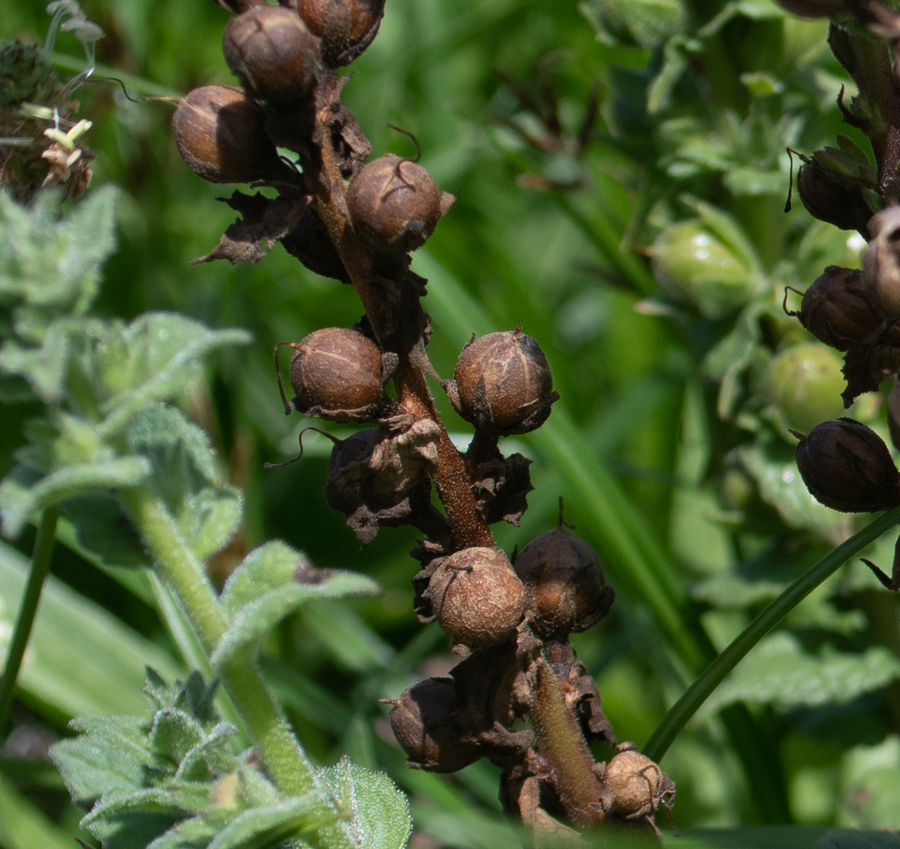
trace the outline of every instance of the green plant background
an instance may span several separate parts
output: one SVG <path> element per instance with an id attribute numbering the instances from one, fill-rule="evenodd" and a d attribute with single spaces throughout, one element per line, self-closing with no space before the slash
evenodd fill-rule
<path id="1" fill-rule="evenodd" d="M 409 140 L 387 128 L 390 122 L 416 134 L 427 169 L 458 200 L 413 264 L 430 281 L 425 306 L 433 318 L 432 360 L 441 376 L 451 376 L 457 352 L 472 333 L 522 326 L 547 353 L 562 398 L 544 429 L 514 445 L 534 460 L 531 505 L 519 528 L 499 527 L 496 539 L 508 552 L 554 526 L 558 496 L 566 498 L 566 519 L 599 551 L 618 598 L 611 616 L 575 644 L 594 675 L 618 738 L 643 745 L 710 655 L 727 644 L 764 604 L 857 525 L 814 504 L 791 476 L 791 447 L 782 435 L 797 407 L 766 378 L 776 354 L 813 340 L 778 311 L 784 284 L 804 289 L 828 263 L 855 263 L 860 241 L 814 220 L 799 206 L 784 216 L 788 144 L 809 154 L 843 132 L 834 98 L 847 77 L 824 46 L 825 24 L 787 19 L 767 0 L 676 3 L 389 0 L 380 35 L 355 66 L 345 97 L 378 152 L 411 153 Z M 97 313 L 131 319 L 148 310 L 176 310 L 213 328 L 247 327 L 255 343 L 218 352 L 185 409 L 210 435 L 224 457 L 222 476 L 247 489 L 244 536 L 249 547 L 279 536 L 321 566 L 360 569 L 385 589 L 376 599 L 312 603 L 278 630 L 265 647 L 264 668 L 314 760 L 333 764 L 341 755 L 389 773 L 410 795 L 419 846 L 499 847 L 512 839 L 499 814 L 494 769 L 482 762 L 450 777 L 407 770 L 377 699 L 395 697 L 416 678 L 443 673 L 454 661 L 437 626 L 420 627 L 412 613 L 413 531 L 386 530 L 364 551 L 321 495 L 330 442 L 308 433 L 302 461 L 269 471 L 261 464 L 295 456 L 301 419 L 285 419 L 272 372 L 271 345 L 360 317 L 352 289 L 308 272 L 277 246 L 258 267 L 188 263 L 211 250 L 234 214 L 215 199 L 229 191 L 196 178 L 181 162 L 168 131 L 171 105 L 125 101 L 117 85 L 96 81 L 79 89 L 84 115 L 94 121 L 95 185 L 120 185 L 119 250 L 105 267 Z M 660 764 L 679 786 L 675 816 L 682 830 L 746 827 L 742 831 L 705 833 L 713 845 L 759 845 L 751 826 L 798 825 L 784 845 L 815 845 L 825 827 L 900 828 L 895 797 L 900 775 L 900 637 L 897 604 L 857 562 L 810 596 L 745 662 L 676 740 Z M 184 669 L 142 573 L 98 567 L 59 545 L 31 656 L 26 659 L 16 720 L 32 742 L 61 734 L 72 716 L 140 712 L 144 665 L 173 676 Z M 177 95 L 208 82 L 231 82 L 219 48 L 226 13 L 208 0 L 82 4 L 107 35 L 98 45 L 99 76 L 117 75 L 134 96 Z M 8 744 L 0 761 L 0 846 L 69 846 L 79 820 L 50 764 L 33 763 Z M 568 140 L 556 150 L 537 152 L 513 129 L 541 131 L 497 73 L 498 66 L 539 97 L 539 66 L 553 79 Z M 716 238 L 734 273 L 703 288 L 695 268 L 659 235 L 681 221 Z M 32 529 L 0 551 L 0 629 L 13 618 Z M 42 3 L 22 2 L 4 10 L 0 37 L 40 41 L 47 27 Z M 7 473 L 31 407 L 5 406 L 0 434 L 0 475 Z M 571 145 L 596 81 L 602 108 L 592 143 L 580 159 Z M 581 189 L 550 193 L 521 186 L 521 174 L 585 182 Z M 64 34 L 57 42 L 58 68 L 70 74 L 82 67 L 79 44 Z M 839 414 L 833 383 L 800 407 Z M 884 412 L 872 398 L 850 412 L 884 430 Z M 449 430 L 465 439 L 467 427 L 443 404 Z M 656 243 L 655 268 L 670 271 L 661 291 L 648 261 Z"/>

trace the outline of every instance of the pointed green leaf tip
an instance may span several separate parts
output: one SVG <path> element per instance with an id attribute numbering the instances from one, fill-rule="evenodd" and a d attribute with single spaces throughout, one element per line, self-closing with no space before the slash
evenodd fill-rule
<path id="1" fill-rule="evenodd" d="M 337 799 L 340 810 L 349 816 L 338 824 L 349 840 L 350 845 L 375 849 L 402 849 L 406 846 L 412 827 L 407 798 L 385 773 L 371 771 L 353 763 L 345 756 L 335 766 L 320 770 L 320 774 Z"/>
<path id="2" fill-rule="evenodd" d="M 320 569 L 311 566 L 303 555 L 281 542 L 271 542 L 251 552 L 229 579 L 222 595 L 222 603 L 229 616 L 229 625 L 212 658 L 213 666 L 218 668 L 240 650 L 257 642 L 273 627 L 308 601 L 319 598 L 339 598 L 355 595 L 371 595 L 379 593 L 379 587 L 372 579 L 352 571 Z"/>

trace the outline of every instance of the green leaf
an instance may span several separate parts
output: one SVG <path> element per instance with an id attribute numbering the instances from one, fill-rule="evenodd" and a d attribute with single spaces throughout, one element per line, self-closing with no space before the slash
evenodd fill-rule
<path id="1" fill-rule="evenodd" d="M 209 844 L 208 849 L 269 849 L 289 839 L 334 821 L 337 815 L 324 813 L 328 810 L 327 803 L 319 794 L 311 793 L 304 796 L 292 798 L 271 806 L 253 808 L 242 813 L 229 825 L 217 834 Z M 358 845 L 370 846 L 374 844 L 367 843 Z"/>
<path id="2" fill-rule="evenodd" d="M 740 700 L 755 706 L 770 703 L 782 710 L 833 703 L 846 703 L 860 695 L 883 687 L 900 676 L 900 659 L 883 647 L 873 647 L 859 654 L 846 654 L 825 650 L 818 656 L 805 652 L 793 635 L 783 631 L 767 636 L 710 697 L 702 710 L 715 711 Z"/>
<path id="3" fill-rule="evenodd" d="M 101 426 L 103 435 L 110 436 L 122 431 L 132 417 L 154 402 L 167 399 L 184 392 L 186 384 L 199 373 L 200 362 L 205 355 L 219 347 L 250 343 L 250 334 L 242 330 L 211 330 L 199 323 L 175 313 L 146 313 L 124 328 L 114 325 L 81 356 L 82 365 L 94 390 L 102 401 L 101 411 L 106 417 Z"/>
<path id="4" fill-rule="evenodd" d="M 18 684 L 23 696 L 44 705 L 51 713 L 61 718 L 144 713 L 146 708 L 141 692 L 144 682 L 146 665 L 150 664 L 172 679 L 179 673 L 179 665 L 168 652 L 141 636 L 103 608 L 75 592 L 51 575 L 47 579 Z M 0 542 L 0 627 L 9 625 L 17 609 L 29 569 L 29 561 L 10 546 Z"/>
<path id="5" fill-rule="evenodd" d="M 103 849 L 144 849 L 155 839 L 166 832 L 183 818 L 183 814 L 168 812 L 129 812 L 100 820 L 91 825 L 90 832 L 102 842 Z"/>
<path id="6" fill-rule="evenodd" d="M 185 500 L 192 494 L 216 482 L 215 458 L 206 435 L 199 427 L 188 421 L 179 409 L 156 403 L 135 415 L 129 424 L 128 437 L 130 449 L 148 460 L 151 468 L 149 483 L 154 492 L 166 505 L 175 517 L 181 514 Z"/>
<path id="7" fill-rule="evenodd" d="M 740 447 L 736 451 L 740 464 L 757 481 L 762 499 L 775 507 L 789 526 L 801 529 L 825 530 L 839 526 L 844 522 L 844 515 L 821 504 L 809 493 L 797 469 L 793 450 L 774 439 Z"/>
<path id="8" fill-rule="evenodd" d="M 58 532 L 56 539 L 75 544 L 80 554 L 94 563 L 108 567 L 149 567 L 151 563 L 145 551 L 143 542 L 134 529 L 120 503 L 114 496 L 102 493 L 79 496 L 65 500 L 61 505 L 61 513 L 71 524 L 71 531 Z M 148 589 L 141 598 L 148 602 L 152 597 Z M 69 532 L 74 535 L 74 539 L 67 536 Z"/>
<path id="9" fill-rule="evenodd" d="M 302 555 L 280 542 L 272 542 L 252 552 L 230 578 L 222 595 L 223 605 L 230 615 L 229 625 L 211 658 L 214 667 L 219 668 L 239 651 L 258 642 L 275 625 L 312 599 L 328 598 L 332 599 L 355 595 L 370 595 L 379 593 L 379 586 L 367 576 L 347 571 L 318 569 L 311 567 Z"/>
<path id="10" fill-rule="evenodd" d="M 199 558 L 205 559 L 223 548 L 229 541 L 238 528 L 242 519 L 243 497 L 242 490 L 229 486 L 217 488 L 206 488 L 190 497 L 179 519 L 179 524 L 184 538 L 188 541 Z"/>
<path id="11" fill-rule="evenodd" d="M 204 816 L 198 816 L 180 822 L 147 845 L 146 849 L 205 849 L 217 832 L 217 828 L 208 822 Z"/>
<path id="12" fill-rule="evenodd" d="M 335 827 L 341 829 L 349 839 L 352 845 L 372 849 L 402 849 L 406 846 L 412 827 L 407 798 L 385 773 L 373 772 L 353 763 L 345 756 L 334 766 L 320 770 L 320 774 L 337 799 L 341 811 L 349 814 L 349 819 L 343 820 Z"/>
<path id="13" fill-rule="evenodd" d="M 247 604 L 268 595 L 270 591 L 297 586 L 312 598 L 340 598 L 348 595 L 377 594 L 380 588 L 373 580 L 361 574 L 342 570 L 317 569 L 311 565 L 306 556 L 280 541 L 274 541 L 252 550 L 228 580 L 222 594 L 221 600 L 226 611 L 233 614 Z"/>
<path id="14" fill-rule="evenodd" d="M 135 715 L 74 720 L 69 727 L 80 735 L 54 744 L 50 751 L 51 758 L 59 770 L 74 801 L 79 805 L 88 806 L 106 794 L 124 788 L 142 788 L 146 779 L 146 765 L 154 760 L 147 736 L 147 719 Z"/>

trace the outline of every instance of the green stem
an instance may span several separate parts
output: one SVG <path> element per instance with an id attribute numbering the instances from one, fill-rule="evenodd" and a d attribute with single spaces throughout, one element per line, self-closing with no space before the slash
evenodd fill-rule
<path id="1" fill-rule="evenodd" d="M 175 521 L 163 504 L 147 489 L 140 487 L 122 492 L 123 501 L 149 548 L 157 568 L 183 607 L 207 655 L 211 655 L 226 629 L 226 618 L 201 561 L 182 537 Z M 316 789 L 317 785 L 312 766 L 305 755 L 259 671 L 252 654 L 249 650 L 226 664 L 220 671 L 221 685 L 246 723 L 250 735 L 275 783 L 284 794 L 297 795 Z"/>
<path id="2" fill-rule="evenodd" d="M 45 509 L 39 527 L 34 549 L 29 577 L 21 602 L 0 684 L 0 732 L 5 727 L 19 672 L 36 614 L 45 579 L 49 571 L 58 515 L 58 507 L 54 505 Z"/>
<path id="3" fill-rule="evenodd" d="M 653 760 L 659 761 L 680 731 L 726 676 L 761 639 L 808 595 L 843 565 L 888 530 L 900 522 L 900 506 L 880 516 L 821 559 L 761 612 L 735 640 L 716 657 L 669 711 L 644 748 L 644 753 Z"/>

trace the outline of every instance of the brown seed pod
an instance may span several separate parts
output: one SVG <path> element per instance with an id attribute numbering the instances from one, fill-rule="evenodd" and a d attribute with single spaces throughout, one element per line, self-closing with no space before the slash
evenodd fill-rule
<path id="1" fill-rule="evenodd" d="M 345 328 L 326 328 L 312 332 L 299 343 L 280 342 L 275 347 L 276 366 L 279 346 L 287 345 L 296 351 L 290 365 L 290 380 L 295 396 L 289 403 L 282 392 L 286 413 L 296 410 L 306 414 L 335 421 L 364 421 L 373 418 L 383 399 L 383 358 L 376 345 L 358 331 Z"/>
<path id="2" fill-rule="evenodd" d="M 560 397 L 552 389 L 552 376 L 546 359 L 537 341 L 518 330 L 491 333 L 469 342 L 460 354 L 454 373 L 455 388 L 448 386 L 450 397 L 462 417 L 478 428 L 503 435 L 528 432 L 540 426 L 549 415 L 551 404 Z"/>
<path id="3" fill-rule="evenodd" d="M 816 218 L 844 230 L 856 230 L 864 234 L 867 232 L 867 225 L 872 213 L 863 195 L 861 187 L 858 183 L 842 177 L 828 170 L 814 158 L 801 166 L 797 178 L 797 191 L 807 211 Z"/>
<path id="4" fill-rule="evenodd" d="M 172 132 L 182 158 L 194 172 L 208 181 L 218 183 L 234 183 L 270 179 L 290 179 L 292 173 L 287 165 L 280 160 L 275 146 L 266 132 L 264 111 L 260 105 L 248 97 L 238 87 L 210 85 L 191 90 L 180 102 L 172 118 Z"/>
<path id="5" fill-rule="evenodd" d="M 223 51 L 227 65 L 253 97 L 277 103 L 284 103 L 299 100 L 306 96 L 315 83 L 321 64 L 321 59 L 318 42 L 295 11 L 283 6 L 254 6 L 229 21 L 225 29 L 223 39 Z"/>
<path id="6" fill-rule="evenodd" d="M 883 324 L 882 318 L 870 299 L 860 270 L 829 265 L 804 293 L 799 313 L 789 312 L 790 315 L 796 315 L 805 328 L 816 338 L 837 350 L 844 351 L 865 343 Z"/>
<path id="7" fill-rule="evenodd" d="M 849 418 L 843 418 L 818 425 L 807 435 L 793 432 L 801 440 L 796 449 L 796 462 L 806 487 L 819 502 L 840 512 L 875 512 L 890 509 L 900 504 L 900 475 L 883 440 L 871 429 Z"/>
<path id="8" fill-rule="evenodd" d="M 535 539 L 527 545 L 514 561 L 514 569 L 525 587 L 529 620 L 532 627 L 541 636 L 551 639 L 560 639 L 573 632 L 581 632 L 591 627 L 607 614 L 614 599 L 614 590 L 607 586 L 598 556 L 590 545 L 575 535 L 564 530 L 561 522 L 559 528 Z"/>
<path id="9" fill-rule="evenodd" d="M 405 691 L 399 699 L 392 702 L 394 706 L 390 715 L 390 723 L 396 739 L 409 757 L 409 766 L 435 772 L 452 772 L 464 768 L 478 759 L 480 754 L 476 745 L 462 742 L 460 729 L 452 714 L 454 681 L 450 678 L 429 678 L 417 683 Z"/>
<path id="10" fill-rule="evenodd" d="M 670 810 L 674 802 L 675 785 L 660 769 L 656 763 L 636 750 L 634 743 L 626 742 L 617 746 L 618 752 L 605 767 L 600 770 L 603 789 L 601 805 L 606 812 L 627 819 L 645 818 L 653 825 L 653 815 L 660 804 Z"/>
<path id="11" fill-rule="evenodd" d="M 347 66 L 366 49 L 377 33 L 384 10 L 384 0 L 297 0 L 297 11 L 311 32 L 321 40 L 321 52 L 325 64 L 331 67 Z"/>
<path id="12" fill-rule="evenodd" d="M 401 254 L 415 250 L 423 245 L 453 201 L 453 196 L 440 191 L 435 182 L 425 169 L 411 160 L 403 159 L 393 154 L 386 154 L 367 164 L 351 179 L 346 198 L 349 212 L 354 229 L 376 251 L 392 254 Z"/>
<path id="13" fill-rule="evenodd" d="M 513 636 L 524 615 L 525 605 L 525 590 L 506 556 L 497 548 L 473 547 L 456 552 L 448 557 L 435 572 L 426 591 L 441 627 L 454 642 L 477 648 L 500 643 Z"/>

